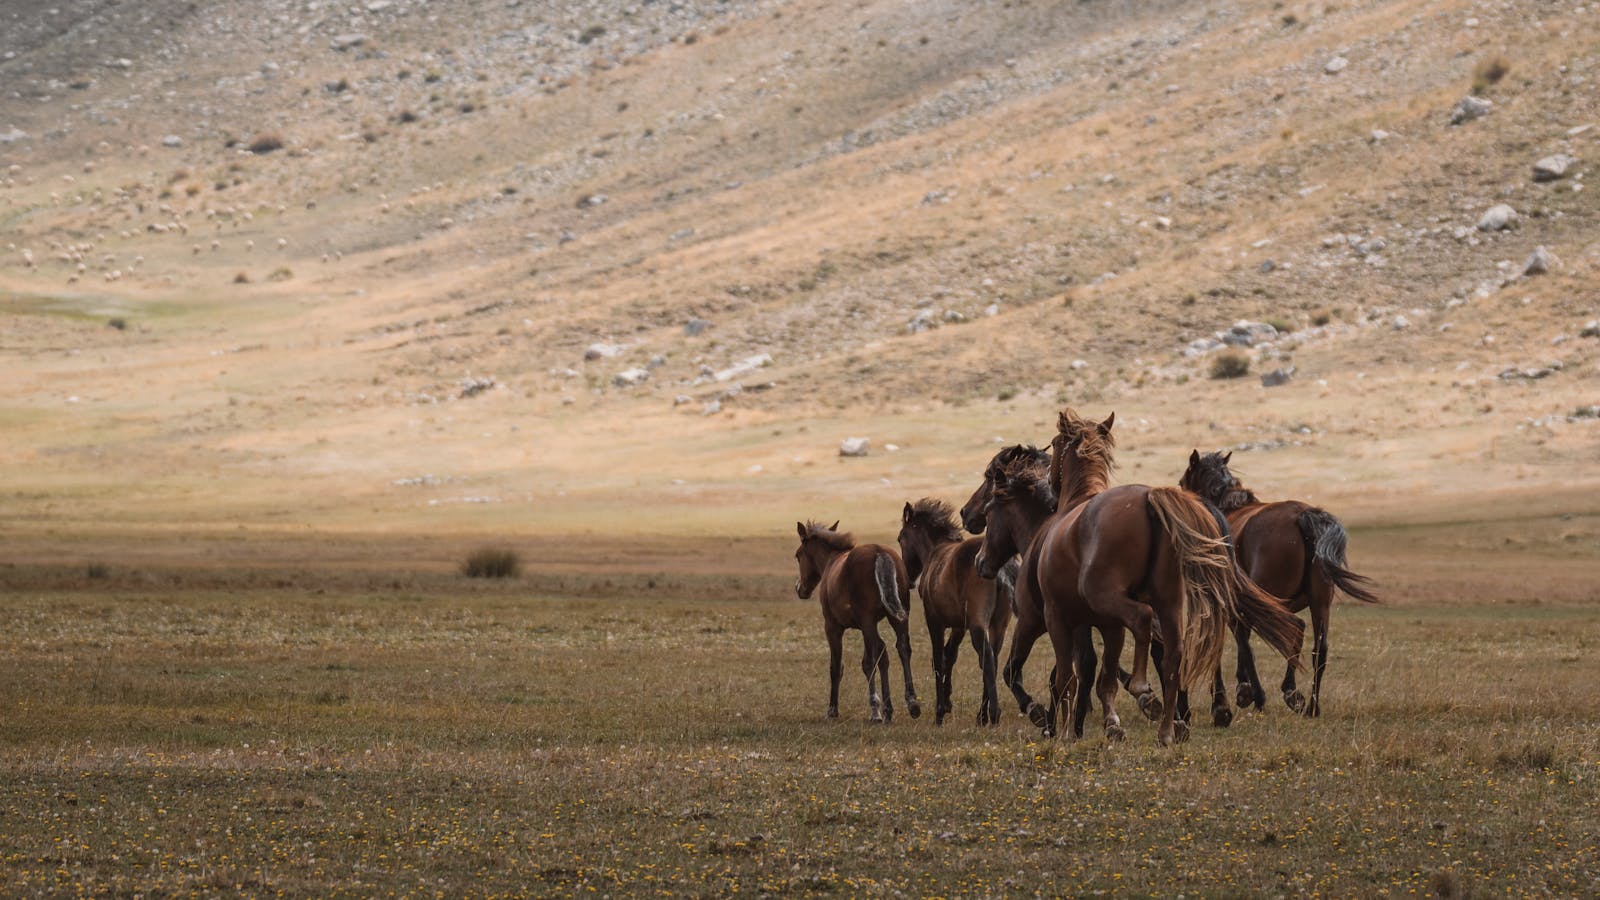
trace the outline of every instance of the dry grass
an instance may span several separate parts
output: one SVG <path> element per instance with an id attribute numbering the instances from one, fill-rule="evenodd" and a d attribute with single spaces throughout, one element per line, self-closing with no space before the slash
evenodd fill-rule
<path id="1" fill-rule="evenodd" d="M 956 721 L 940 730 L 926 720 L 867 726 L 859 671 L 847 666 L 840 723 L 823 722 L 826 654 L 813 607 L 788 595 L 787 554 L 765 547 L 765 574 L 751 579 L 707 572 L 608 577 L 533 572 L 529 585 L 453 581 L 445 574 L 301 567 L 291 582 L 266 571 L 117 568 L 104 584 L 51 566 L 7 569 L 0 657 L 0 795 L 9 882 L 17 892 L 497 893 L 946 893 L 1385 894 L 1448 888 L 1460 895 L 1590 894 L 1600 875 L 1589 849 L 1600 832 L 1596 695 L 1579 675 L 1600 620 L 1576 570 L 1527 557 L 1528 568 L 1484 569 L 1475 553 L 1442 559 L 1402 534 L 1384 542 L 1407 550 L 1357 562 L 1384 581 L 1389 606 L 1338 608 L 1322 720 L 1299 720 L 1277 703 L 1222 732 L 1203 724 L 1181 748 L 1164 752 L 1124 698 L 1131 736 L 1125 744 L 1041 742 L 1018 715 L 991 730 L 971 724 L 976 688 L 969 658 L 956 669 Z M 931 695 L 919 622 L 914 671 Z M 1489 592 L 1458 598 L 1445 570 Z M 698 556 L 716 562 L 726 542 L 705 542 Z"/>

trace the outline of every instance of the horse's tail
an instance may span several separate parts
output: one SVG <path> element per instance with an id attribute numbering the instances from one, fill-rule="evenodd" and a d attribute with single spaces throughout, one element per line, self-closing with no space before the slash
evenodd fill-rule
<path id="1" fill-rule="evenodd" d="M 1219 665 L 1232 618 L 1235 592 L 1231 573 L 1234 568 L 1230 547 L 1219 534 L 1216 522 L 1204 505 L 1190 492 L 1177 488 L 1150 488 L 1147 497 L 1147 506 L 1177 559 L 1183 598 L 1180 634 L 1182 661 L 1179 676 L 1181 686 L 1193 685 L 1210 676 Z"/>
<path id="2" fill-rule="evenodd" d="M 1346 568 L 1347 533 L 1341 522 L 1333 515 L 1319 508 L 1311 507 L 1302 511 L 1297 518 L 1297 524 L 1306 542 L 1313 549 L 1313 558 L 1322 576 L 1330 583 L 1351 597 L 1362 602 L 1379 603 L 1378 596 L 1366 587 L 1372 580 Z"/>
<path id="3" fill-rule="evenodd" d="M 889 553 L 879 550 L 875 557 L 874 572 L 881 603 L 891 618 L 897 621 L 904 621 L 907 617 L 907 611 L 900 599 L 901 592 L 896 561 Z"/>

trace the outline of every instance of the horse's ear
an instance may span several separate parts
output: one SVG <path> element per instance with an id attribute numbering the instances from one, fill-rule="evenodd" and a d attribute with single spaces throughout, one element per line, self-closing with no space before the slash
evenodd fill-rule
<path id="1" fill-rule="evenodd" d="M 912 520 L 913 510 L 911 503 L 908 500 L 905 504 L 903 511 L 903 523 L 908 523 Z"/>
<path id="2" fill-rule="evenodd" d="M 1232 451 L 1230 451 L 1223 457 L 1223 461 L 1225 464 L 1231 461 Z"/>
<path id="3" fill-rule="evenodd" d="M 797 531 L 802 541 L 808 537 L 807 530 L 804 524 L 797 521 Z"/>
<path id="4" fill-rule="evenodd" d="M 829 530 L 837 533 L 840 520 L 836 520 L 836 522 L 831 526 Z"/>
<path id="5" fill-rule="evenodd" d="M 1189 466 L 1197 466 L 1200 462 L 1200 455 L 1198 454 L 1198 450 L 1192 450 L 1189 460 Z"/>
<path id="6" fill-rule="evenodd" d="M 1112 429 L 1114 423 L 1115 413 L 1113 412 L 1101 423 L 1097 427 L 1099 431 L 1102 435 L 1109 435 Z"/>

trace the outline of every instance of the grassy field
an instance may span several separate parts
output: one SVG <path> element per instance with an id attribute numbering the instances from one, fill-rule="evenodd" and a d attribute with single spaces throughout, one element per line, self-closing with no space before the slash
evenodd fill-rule
<path id="1" fill-rule="evenodd" d="M 1389 534 L 1362 560 L 1394 599 L 1384 606 L 1337 608 L 1323 719 L 1299 720 L 1277 703 L 1223 731 L 1201 724 L 1187 744 L 1165 751 L 1125 697 L 1126 744 L 1042 742 L 1017 714 L 991 730 L 975 726 L 977 685 L 970 648 L 957 667 L 955 720 L 940 730 L 927 718 L 868 726 L 859 670 L 847 664 L 840 722 L 825 723 L 826 653 L 815 605 L 793 599 L 785 544 L 759 545 L 762 573 L 717 576 L 718 545 L 650 572 L 580 575 L 534 567 L 517 582 L 468 581 L 437 566 L 424 570 L 250 568 L 13 564 L 0 569 L 6 628 L 0 642 L 0 880 L 7 895 L 224 893 L 323 895 L 1077 894 L 1571 896 L 1600 891 L 1600 695 L 1588 679 L 1600 621 L 1584 556 L 1527 553 L 1490 560 Z M 915 669 L 925 700 L 933 697 L 925 632 L 916 620 Z M 1046 664 L 1038 654 L 1028 676 L 1037 686 Z"/>

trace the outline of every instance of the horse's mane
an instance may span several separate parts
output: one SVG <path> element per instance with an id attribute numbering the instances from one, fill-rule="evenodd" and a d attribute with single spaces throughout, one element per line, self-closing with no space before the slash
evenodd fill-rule
<path id="1" fill-rule="evenodd" d="M 1116 465 L 1114 456 L 1115 438 L 1109 429 L 1102 429 L 1099 423 L 1080 417 L 1072 408 L 1066 408 L 1058 416 L 1058 433 L 1052 444 L 1051 480 L 1058 482 L 1062 480 L 1061 459 L 1068 446 L 1075 446 L 1074 453 L 1079 463 L 1072 468 L 1073 485 L 1058 484 L 1057 490 L 1062 499 L 1080 500 L 1103 491 L 1109 486 L 1110 476 Z"/>
<path id="2" fill-rule="evenodd" d="M 928 532 L 931 538 L 937 542 L 951 543 L 960 541 L 962 533 L 952 506 L 944 501 L 933 498 L 924 498 L 913 504 L 907 524 L 917 524 Z"/>
<path id="3" fill-rule="evenodd" d="M 808 520 L 805 524 L 808 537 L 816 539 L 832 549 L 842 551 L 851 549 L 855 547 L 855 542 L 852 534 L 845 532 L 836 532 L 821 523 L 814 520 Z"/>
<path id="4" fill-rule="evenodd" d="M 1039 464 L 1037 460 L 1029 457 L 1018 457 L 1002 465 L 999 475 L 995 482 L 994 496 L 1001 499 L 1020 497 L 1031 500 L 1048 510 L 1056 509 L 1056 494 L 1049 482 L 1047 468 Z"/>

